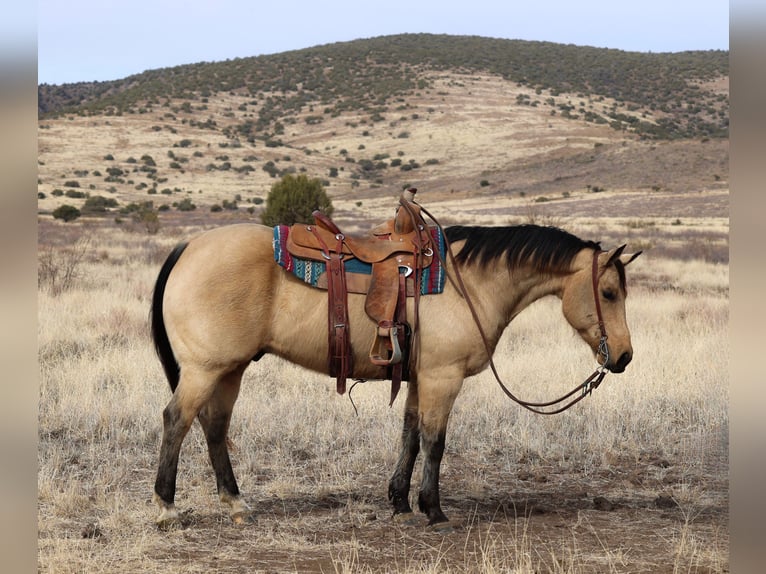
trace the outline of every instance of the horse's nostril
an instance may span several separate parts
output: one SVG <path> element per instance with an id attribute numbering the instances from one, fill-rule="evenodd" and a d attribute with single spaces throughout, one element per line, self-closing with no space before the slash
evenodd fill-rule
<path id="1" fill-rule="evenodd" d="M 622 354 L 617 362 L 617 366 L 620 370 L 624 370 L 625 367 L 631 362 L 632 358 L 632 352 L 627 351 Z"/>

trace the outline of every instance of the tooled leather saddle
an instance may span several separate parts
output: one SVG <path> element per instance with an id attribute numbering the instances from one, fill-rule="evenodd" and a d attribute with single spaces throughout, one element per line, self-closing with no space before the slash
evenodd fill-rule
<path id="1" fill-rule="evenodd" d="M 414 297 L 416 322 L 420 290 L 421 271 L 432 264 L 434 250 L 431 232 L 422 217 L 420 207 L 414 202 L 415 188 L 403 192 L 394 218 L 374 227 L 367 236 L 349 236 L 342 232 L 330 219 L 320 212 L 314 211 L 314 224 L 295 224 L 290 228 L 286 244 L 287 251 L 296 258 L 322 262 L 326 265 L 326 271 L 316 284 L 328 290 L 328 365 L 330 375 L 336 378 L 338 394 L 346 391 L 346 380 L 353 370 L 353 356 L 350 339 L 347 292 L 366 293 L 365 312 L 375 323 L 376 334 L 369 355 L 370 360 L 374 365 L 390 367 L 392 385 L 391 404 L 396 397 L 408 359 L 408 333 L 411 329 L 406 318 L 406 296 Z M 346 265 L 354 259 L 371 265 L 372 271 L 370 275 L 346 274 Z"/>

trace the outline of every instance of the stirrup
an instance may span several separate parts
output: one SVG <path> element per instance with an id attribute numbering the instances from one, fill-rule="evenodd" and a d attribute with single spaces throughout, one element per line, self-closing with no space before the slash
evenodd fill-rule
<path id="1" fill-rule="evenodd" d="M 399 344 L 398 335 L 398 331 L 399 327 L 394 323 L 388 330 L 388 336 L 379 332 L 373 344 L 370 354 L 370 359 L 372 363 L 378 366 L 385 366 L 397 364 L 402 361 L 402 352 Z"/>

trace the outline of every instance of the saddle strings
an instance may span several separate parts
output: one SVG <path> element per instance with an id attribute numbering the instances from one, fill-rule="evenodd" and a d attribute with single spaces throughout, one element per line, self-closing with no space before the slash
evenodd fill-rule
<path id="1" fill-rule="evenodd" d="M 474 305 L 468 293 L 459 270 L 454 254 L 444 229 L 435 217 L 422 205 L 418 204 L 422 212 L 426 214 L 439 229 L 444 239 L 447 254 L 455 276 L 454 280 L 451 276 L 443 256 L 440 251 L 436 250 L 446 274 L 460 295 L 466 302 L 479 332 L 487 354 L 491 370 L 495 378 L 505 395 L 524 408 L 532 412 L 543 415 L 551 415 L 563 412 L 581 400 L 599 386 L 607 372 L 605 365 L 601 365 L 582 383 L 578 385 L 572 390 L 558 399 L 546 402 L 534 402 L 526 401 L 515 396 L 507 387 L 502 380 L 495 366 L 487 337 L 482 327 Z M 554 410 L 540 410 L 546 407 L 552 407 L 558 405 L 568 399 L 577 392 L 581 392 L 580 396 L 576 397 L 564 405 Z M 604 335 L 603 322 L 600 318 L 600 326 Z M 594 253 L 594 265 L 598 254 Z M 596 296 L 597 306 L 599 300 Z M 606 338 L 602 335 L 602 340 Z"/>

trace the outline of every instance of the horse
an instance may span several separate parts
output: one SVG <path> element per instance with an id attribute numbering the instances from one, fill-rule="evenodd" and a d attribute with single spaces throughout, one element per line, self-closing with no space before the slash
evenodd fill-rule
<path id="1" fill-rule="evenodd" d="M 459 272 L 465 295 L 452 278 L 440 294 L 420 297 L 417 328 L 417 351 L 410 355 L 400 452 L 387 492 L 394 514 L 415 517 L 408 497 L 416 458 L 422 453 L 422 477 L 416 504 L 431 526 L 449 522 L 440 505 L 439 476 L 449 415 L 465 378 L 487 369 L 499 339 L 513 318 L 535 301 L 550 294 L 561 299 L 564 318 L 590 348 L 604 372 L 622 373 L 634 355 L 624 309 L 627 293 L 625 267 L 640 253 L 624 254 L 625 245 L 605 251 L 598 242 L 583 240 L 559 228 L 528 225 L 499 227 L 453 226 L 444 229 L 454 257 L 444 261 L 448 278 Z M 160 508 L 157 525 L 167 525 L 180 520 L 174 502 L 180 447 L 195 418 L 202 424 L 219 494 L 235 524 L 252 520 L 252 512 L 240 493 L 229 456 L 227 437 L 232 412 L 246 367 L 269 353 L 311 370 L 328 374 L 327 293 L 301 281 L 274 262 L 272 228 L 253 223 L 239 223 L 206 230 L 174 247 L 161 268 L 153 291 L 150 320 L 153 342 L 173 394 L 162 413 L 163 431 L 153 498 Z M 364 294 L 347 294 L 354 379 L 387 380 L 387 368 L 372 364 L 366 355 L 375 335 L 374 324 L 364 311 Z M 408 314 L 414 309 L 409 298 Z"/>

